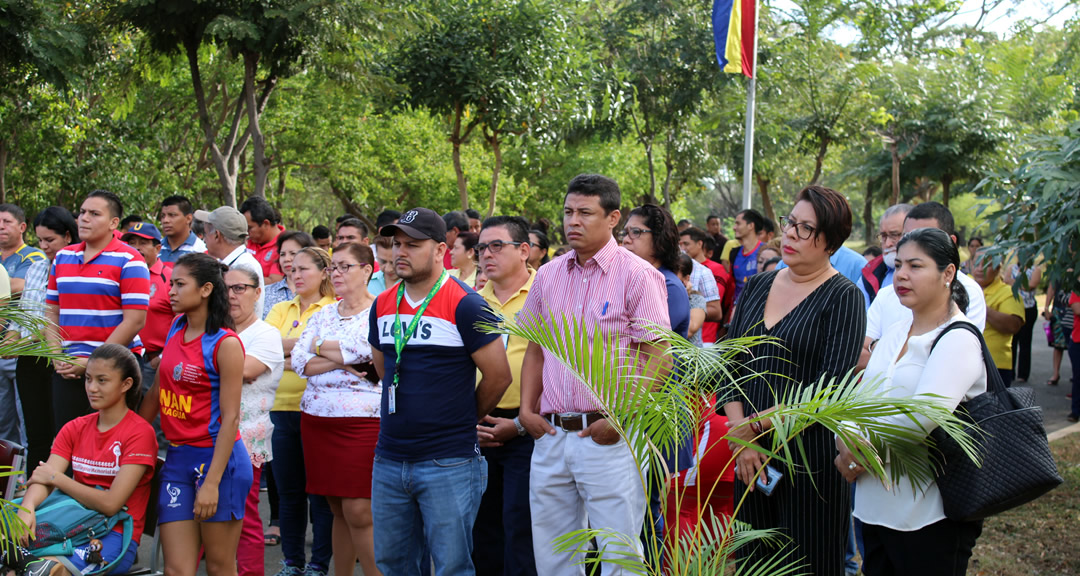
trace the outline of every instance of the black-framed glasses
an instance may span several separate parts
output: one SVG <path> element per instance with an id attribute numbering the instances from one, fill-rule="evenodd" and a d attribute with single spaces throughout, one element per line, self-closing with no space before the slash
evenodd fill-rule
<path id="1" fill-rule="evenodd" d="M 506 242 L 499 240 L 488 243 L 479 243 L 474 246 L 475 252 L 477 256 L 482 255 L 485 250 L 490 249 L 492 254 L 499 254 L 505 246 L 519 246 L 523 244 L 528 244 L 525 242 Z"/>
<path id="2" fill-rule="evenodd" d="M 236 284 L 232 285 L 228 285 L 226 286 L 228 290 L 237 295 L 241 295 L 245 293 L 249 288 L 252 289 L 259 287 L 257 285 L 247 284 Z"/>
<path id="3" fill-rule="evenodd" d="M 648 229 L 632 227 L 625 227 L 621 234 L 620 233 L 620 238 L 624 238 L 628 236 L 632 239 L 636 240 L 643 234 L 649 233 L 650 235 L 652 231 Z"/>
<path id="4" fill-rule="evenodd" d="M 878 236 L 880 243 L 884 244 L 886 242 L 890 240 L 897 242 L 903 237 L 903 232 L 884 232 L 884 231 L 880 233 L 879 232 Z"/>
<path id="5" fill-rule="evenodd" d="M 802 240 L 809 240 L 816 234 L 817 228 L 809 224 L 797 222 L 790 216 L 780 217 L 780 222 L 782 231 L 787 232 L 791 227 L 795 227 L 797 237 Z"/>
<path id="6" fill-rule="evenodd" d="M 343 275 L 347 274 L 352 268 L 365 266 L 367 264 L 361 264 L 346 264 L 332 265 L 327 268 L 332 273 L 337 272 Z"/>

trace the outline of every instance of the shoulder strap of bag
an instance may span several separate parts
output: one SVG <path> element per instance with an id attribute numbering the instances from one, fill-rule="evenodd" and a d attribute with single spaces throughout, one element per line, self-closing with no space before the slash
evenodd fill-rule
<path id="1" fill-rule="evenodd" d="M 931 345 L 930 352 L 932 355 L 934 349 L 943 336 L 955 329 L 962 329 L 971 332 L 978 340 L 982 348 L 982 352 L 987 378 L 987 391 L 994 393 L 1004 393 L 1006 389 L 996 366 L 993 362 L 991 354 L 981 332 L 972 323 L 965 321 L 958 321 L 950 324 L 943 329 L 937 336 Z M 1008 396 L 1006 393 L 1002 396 Z"/>
<path id="2" fill-rule="evenodd" d="M 132 542 L 133 536 L 133 519 L 126 511 L 122 511 L 118 513 L 123 523 L 123 544 L 121 549 L 113 560 L 103 567 L 88 574 L 106 574 L 125 556 Z M 73 572 L 75 575 L 77 572 Z"/>

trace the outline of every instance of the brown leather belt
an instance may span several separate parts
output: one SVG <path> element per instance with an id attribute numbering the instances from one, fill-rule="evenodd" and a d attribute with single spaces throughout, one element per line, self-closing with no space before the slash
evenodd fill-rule
<path id="1" fill-rule="evenodd" d="M 563 414 L 548 414 L 543 416 L 554 426 L 560 428 L 565 431 L 570 432 L 580 431 L 599 420 L 604 419 L 604 415 L 598 412 L 591 412 L 589 413 Z"/>

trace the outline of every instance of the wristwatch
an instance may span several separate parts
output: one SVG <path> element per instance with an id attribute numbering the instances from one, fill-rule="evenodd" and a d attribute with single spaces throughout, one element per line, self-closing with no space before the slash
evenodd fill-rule
<path id="1" fill-rule="evenodd" d="M 517 430 L 518 436 L 524 436 L 528 433 L 521 423 L 519 417 L 513 418 L 513 422 Z"/>
<path id="2" fill-rule="evenodd" d="M 321 356 L 320 352 L 321 346 L 323 343 L 325 339 L 323 338 L 319 338 L 315 343 L 315 352 L 316 356 Z"/>

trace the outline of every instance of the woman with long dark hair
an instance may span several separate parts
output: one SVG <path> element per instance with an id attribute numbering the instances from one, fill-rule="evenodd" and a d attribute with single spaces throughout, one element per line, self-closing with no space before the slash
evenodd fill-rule
<path id="1" fill-rule="evenodd" d="M 934 343 L 943 330 L 954 322 L 966 322 L 967 292 L 956 276 L 961 265 L 958 251 L 948 234 L 935 228 L 921 228 L 908 233 L 898 244 L 893 284 L 902 304 L 912 310 L 912 318 L 892 325 L 874 347 L 863 378 L 879 381 L 882 392 L 894 397 L 936 395 L 944 407 L 950 409 L 987 391 L 987 377 L 980 339 L 967 330 L 952 330 Z M 914 490 L 908 477 L 894 478 L 889 488 L 880 480 L 869 475 L 842 442 L 837 441 L 836 469 L 850 481 L 857 480 L 854 516 L 861 520 L 865 551 L 862 571 L 869 576 L 904 574 L 963 576 L 983 522 L 959 522 L 945 518 L 941 495 L 934 481 Z M 935 425 L 918 414 L 891 417 L 892 423 L 928 434 Z"/>
<path id="2" fill-rule="evenodd" d="M 50 446 L 56 433 L 53 414 L 52 386 L 40 384 L 50 382 L 54 376 L 51 361 L 42 358 L 23 356 L 18 358 L 16 365 L 16 381 L 26 429 L 28 463 L 44 462 L 48 459 Z M 45 300 L 49 271 L 56 253 L 66 246 L 80 242 L 77 223 L 73 215 L 66 208 L 51 206 L 38 213 L 33 222 L 39 247 L 47 257 L 36 261 L 27 269 L 23 291 L 18 304 L 24 310 L 45 317 Z M 28 329 L 20 327 L 20 333 L 23 338 L 31 337 L 32 333 Z"/>
<path id="3" fill-rule="evenodd" d="M 166 572 L 174 575 L 195 576 L 201 548 L 204 552 L 208 575 L 236 576 L 236 557 L 247 495 L 253 483 L 252 466 L 239 432 L 245 353 L 233 326 L 224 275 L 227 268 L 210 255 L 195 253 L 182 256 L 174 267 L 169 296 L 173 309 L 178 315 L 170 329 L 162 354 L 157 378 L 139 412 L 149 422 L 161 411 L 161 427 L 170 445 L 161 476 L 159 519 Z"/>
<path id="4" fill-rule="evenodd" d="M 530 253 L 528 261 L 528 265 L 534 269 L 538 269 L 541 265 L 546 264 L 549 260 L 548 250 L 550 246 L 548 237 L 546 233 L 537 229 L 529 230 Z"/>

